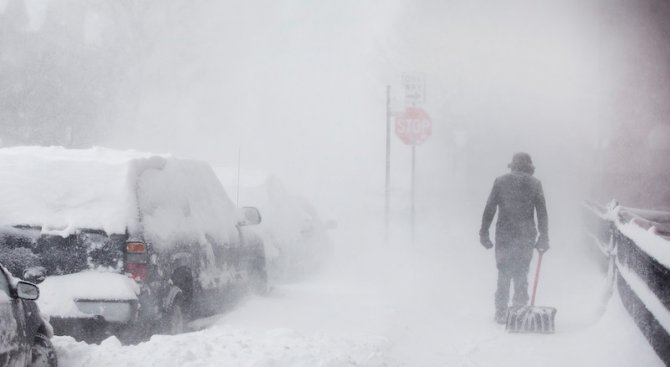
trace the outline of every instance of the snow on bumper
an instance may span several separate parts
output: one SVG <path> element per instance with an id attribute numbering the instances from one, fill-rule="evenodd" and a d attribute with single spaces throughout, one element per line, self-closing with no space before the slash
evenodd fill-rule
<path id="1" fill-rule="evenodd" d="M 136 313 L 137 307 L 135 302 L 123 301 L 100 301 L 78 300 L 75 303 L 79 311 L 84 314 L 94 316 L 99 316 L 103 317 L 105 321 L 109 322 L 126 323 L 130 322 Z"/>
<path id="2" fill-rule="evenodd" d="M 42 312 L 50 317 L 73 319 L 81 318 L 86 319 L 94 317 L 98 318 L 102 317 L 105 321 L 123 323 L 129 322 L 136 312 L 138 296 L 140 289 L 136 282 L 122 274 L 112 273 L 103 273 L 92 271 L 88 271 L 66 275 L 47 277 L 44 282 L 40 284 L 41 295 L 38 301 L 39 306 Z"/>

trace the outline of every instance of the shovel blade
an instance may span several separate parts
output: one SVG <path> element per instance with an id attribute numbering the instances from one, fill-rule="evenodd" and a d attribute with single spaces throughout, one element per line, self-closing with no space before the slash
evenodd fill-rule
<path id="1" fill-rule="evenodd" d="M 506 325 L 506 331 L 514 333 L 542 333 L 546 334 L 555 332 L 555 317 L 557 310 L 552 307 L 528 306 L 523 306 L 521 307 L 512 307 L 508 309 L 508 315 Z"/>

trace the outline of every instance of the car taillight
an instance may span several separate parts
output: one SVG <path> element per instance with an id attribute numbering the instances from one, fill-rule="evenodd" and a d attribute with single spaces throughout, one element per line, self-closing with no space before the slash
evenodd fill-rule
<path id="1" fill-rule="evenodd" d="M 126 271 L 127 275 L 136 281 L 144 281 L 147 274 L 148 264 L 146 251 L 148 251 L 144 242 L 126 242 Z"/>
<path id="2" fill-rule="evenodd" d="M 130 253 L 144 253 L 145 251 L 145 244 L 141 242 L 131 242 L 127 243 L 127 252 Z"/>
<path id="3" fill-rule="evenodd" d="M 144 280 L 146 276 L 146 272 L 147 268 L 145 263 L 127 263 L 126 266 L 126 270 L 130 277 L 135 280 L 138 281 L 144 281 Z"/>

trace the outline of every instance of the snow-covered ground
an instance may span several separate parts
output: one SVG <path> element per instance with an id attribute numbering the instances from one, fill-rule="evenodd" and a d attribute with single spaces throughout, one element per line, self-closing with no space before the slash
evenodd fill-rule
<path id="1" fill-rule="evenodd" d="M 495 273 L 492 253 L 483 250 L 473 238 L 467 239 L 446 235 L 439 240 L 419 242 L 414 248 L 401 244 L 371 248 L 339 238 L 336 242 L 341 246 L 331 266 L 312 280 L 298 283 L 277 285 L 268 296 L 252 296 L 231 312 L 193 323 L 197 331 L 176 336 L 155 336 L 147 342 L 133 346 L 123 346 L 113 337 L 98 345 L 87 345 L 66 337 L 55 337 L 54 341 L 62 366 L 413 366 L 603 366 L 663 366 L 627 314 L 617 296 L 603 299 L 605 280 L 586 258 L 568 256 L 574 248 L 555 245 L 545 258 L 537 304 L 558 307 L 556 333 L 552 335 L 509 334 L 492 320 Z"/>

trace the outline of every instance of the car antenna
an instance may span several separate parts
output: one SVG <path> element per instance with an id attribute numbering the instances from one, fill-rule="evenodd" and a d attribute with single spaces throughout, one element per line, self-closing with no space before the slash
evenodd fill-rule
<path id="1" fill-rule="evenodd" d="M 239 208 L 239 202 L 240 182 L 240 177 L 241 157 L 241 147 L 238 147 L 238 161 L 237 184 L 236 207 Z"/>

